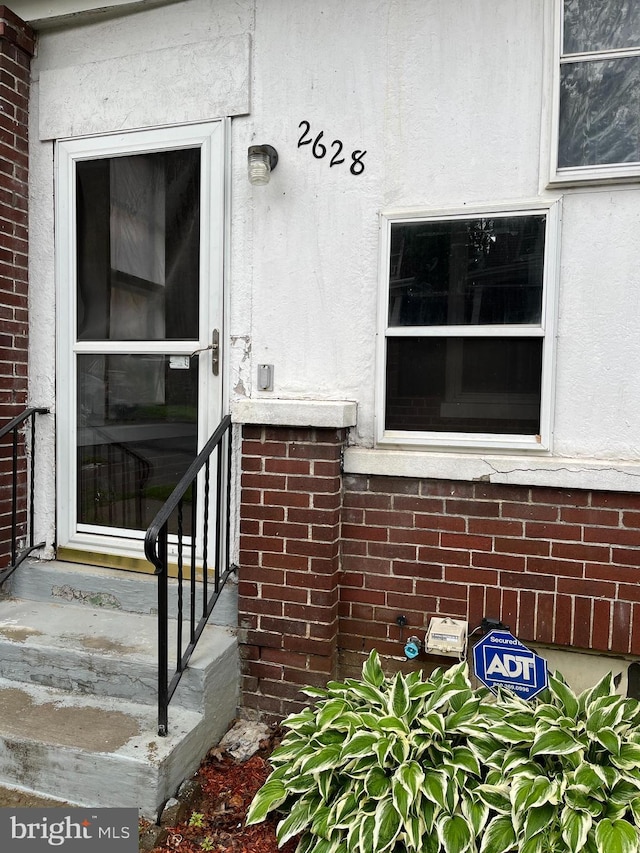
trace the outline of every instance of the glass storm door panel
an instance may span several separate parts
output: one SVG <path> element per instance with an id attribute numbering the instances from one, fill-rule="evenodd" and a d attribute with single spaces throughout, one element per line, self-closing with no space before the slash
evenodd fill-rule
<path id="1" fill-rule="evenodd" d="M 141 543 L 145 531 L 220 418 L 220 379 L 212 373 L 208 346 L 213 328 L 220 328 L 221 264 L 217 263 L 222 241 L 215 238 L 214 220 L 222 222 L 222 173 L 222 146 L 220 126 L 210 125 L 208 135 L 199 129 L 191 143 L 167 148 L 167 130 L 119 136 L 99 157 L 100 140 L 88 144 L 93 156 L 84 156 L 83 140 L 60 145 L 58 179 L 68 189 L 69 215 L 58 218 L 68 225 L 68 234 L 62 229 L 59 275 L 66 259 L 74 285 L 67 294 L 61 289 L 60 339 L 62 380 L 59 401 L 62 433 L 65 418 L 69 435 L 59 437 L 61 507 L 68 506 L 60 522 L 61 545 L 100 546 L 100 538 Z"/>

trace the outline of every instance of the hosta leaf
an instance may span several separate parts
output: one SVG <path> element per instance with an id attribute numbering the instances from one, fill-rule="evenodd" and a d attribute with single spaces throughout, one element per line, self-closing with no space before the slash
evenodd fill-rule
<path id="1" fill-rule="evenodd" d="M 411 747 L 409 743 L 405 738 L 392 735 L 391 738 L 391 748 L 390 753 L 399 765 L 400 764 L 406 761 L 411 751 Z"/>
<path id="2" fill-rule="evenodd" d="M 431 771 L 426 773 L 421 788 L 425 797 L 443 809 L 446 807 L 446 792 L 448 785 L 448 779 L 444 773 Z"/>
<path id="3" fill-rule="evenodd" d="M 614 690 L 614 686 L 612 673 L 608 672 L 594 687 L 586 690 L 578 696 L 580 710 L 584 710 L 588 708 L 590 704 L 599 698 L 613 694 Z"/>
<path id="4" fill-rule="evenodd" d="M 518 778 L 511 786 L 511 798 L 514 812 L 518 812 L 543 805 L 553 799 L 557 792 L 557 784 L 552 780 L 545 776 L 538 776 L 532 779 L 525 777 Z"/>
<path id="5" fill-rule="evenodd" d="M 613 821 L 605 819 L 598 823 L 595 830 L 595 840 L 599 853 L 637 853 L 639 848 L 638 831 L 634 826 L 623 820 L 617 820 Z"/>
<path id="6" fill-rule="evenodd" d="M 392 687 L 390 692 L 388 706 L 389 714 L 397 718 L 403 717 L 409 710 L 411 703 L 408 686 L 402 673 L 398 671 L 393 681 Z"/>
<path id="7" fill-rule="evenodd" d="M 640 797 L 637 799 L 632 801 L 630 804 L 631 813 L 632 813 L 634 821 L 637 826 L 640 825 Z"/>
<path id="8" fill-rule="evenodd" d="M 397 716 L 388 715 L 378 718 L 378 729 L 385 731 L 392 731 L 405 734 L 409 734 L 409 728 L 403 719 Z"/>
<path id="9" fill-rule="evenodd" d="M 286 786 L 288 791 L 292 793 L 304 793 L 316 788 L 316 779 L 314 775 L 309 773 L 304 775 L 296 774 L 287 782 Z"/>
<path id="10" fill-rule="evenodd" d="M 510 817 L 506 816 L 497 816 L 491 820 L 484 831 L 480 848 L 480 853 L 506 853 L 514 848 L 516 844 L 516 835 Z"/>
<path id="11" fill-rule="evenodd" d="M 404 830 L 407 849 L 422 853 L 422 839 L 424 834 L 424 826 L 419 816 L 411 814 L 404 822 Z"/>
<path id="12" fill-rule="evenodd" d="M 310 708 L 306 708 L 301 712 L 297 714 L 292 714 L 285 719 L 282 724 L 285 727 L 295 731 L 300 730 L 307 732 L 311 732 L 315 730 L 315 715 Z M 327 691 L 322 691 L 325 696 Z"/>
<path id="13" fill-rule="evenodd" d="M 551 729 L 539 735 L 534 741 L 531 747 L 530 754 L 531 757 L 544 754 L 559 755 L 564 755 L 569 753 L 576 752 L 583 748 L 581 744 L 577 742 L 571 734 L 565 730 L 555 729 Z"/>
<path id="14" fill-rule="evenodd" d="M 365 789 L 368 795 L 374 799 L 378 799 L 386 795 L 391 787 L 391 780 L 382 768 L 378 767 L 374 767 L 368 773 L 364 781 Z"/>
<path id="15" fill-rule="evenodd" d="M 487 733 L 480 735 L 474 735 L 469 738 L 468 745 L 481 761 L 485 763 L 492 761 L 492 766 L 500 766 L 506 751 L 501 743 Z M 500 761 L 500 765 L 495 764 L 499 755 Z"/>
<path id="16" fill-rule="evenodd" d="M 606 784 L 606 777 L 599 766 L 591 764 L 585 762 L 579 765 L 574 772 L 573 777 L 575 784 L 583 786 L 589 790 L 598 788 Z"/>
<path id="17" fill-rule="evenodd" d="M 550 674 L 548 679 L 549 683 L 549 688 L 553 697 L 557 700 L 560 707 L 566 716 L 575 718 L 579 710 L 579 705 L 577 697 L 564 681 L 556 674 Z"/>
<path id="18" fill-rule="evenodd" d="M 495 785 L 484 784 L 479 786 L 475 790 L 475 794 L 488 806 L 495 811 L 508 815 L 511 811 L 511 803 L 509 797 L 509 788 L 507 784 Z"/>
<path id="19" fill-rule="evenodd" d="M 523 732 L 533 733 L 536 727 L 536 719 L 532 710 L 528 712 L 522 711 L 518 711 L 508 714 L 505 718 L 505 723 Z"/>
<path id="20" fill-rule="evenodd" d="M 377 688 L 384 684 L 385 678 L 377 651 L 373 650 L 363 665 L 362 674 L 364 681 Z"/>
<path id="21" fill-rule="evenodd" d="M 373 843 L 373 837 L 375 821 L 374 815 L 366 815 L 363 819 L 360 825 L 359 840 L 359 850 L 363 853 L 374 850 Z"/>
<path id="22" fill-rule="evenodd" d="M 316 798 L 304 797 L 294 803 L 289 814 L 277 825 L 276 835 L 278 846 L 282 846 L 287 840 L 297 835 L 309 825 L 319 805 L 319 801 Z"/>
<path id="23" fill-rule="evenodd" d="M 313 816 L 311 827 L 313 833 L 321 838 L 329 838 L 331 827 L 330 817 L 333 810 L 328 806 L 325 805 L 318 808 Z"/>
<path id="24" fill-rule="evenodd" d="M 537 720 L 546 720 L 554 723 L 559 717 L 564 716 L 562 709 L 554 705 L 544 703 L 539 705 L 535 709 L 535 716 Z"/>
<path id="25" fill-rule="evenodd" d="M 474 797 L 467 796 L 462 799 L 461 804 L 461 809 L 464 816 L 471 827 L 474 835 L 479 836 L 487 821 L 489 814 L 489 809 L 486 804 Z"/>
<path id="26" fill-rule="evenodd" d="M 407 820 L 413 799 L 407 790 L 399 781 L 396 776 L 392 781 L 392 802 L 399 813 L 403 821 Z"/>
<path id="27" fill-rule="evenodd" d="M 334 744 L 324 747 L 315 752 L 304 760 L 300 767 L 301 774 L 312 773 L 317 773 L 321 771 L 337 767 L 342 759 L 342 749 L 340 744 Z"/>
<path id="28" fill-rule="evenodd" d="M 567 806 L 562 809 L 560 822 L 562 837 L 571 853 L 579 853 L 586 844 L 589 831 L 592 825 L 592 819 L 590 815 L 583 812 L 575 811 Z"/>
<path id="29" fill-rule="evenodd" d="M 401 828 L 401 818 L 399 813 L 390 800 L 386 799 L 379 802 L 375 812 L 374 819 L 372 843 L 371 849 L 372 853 L 380 853 L 388 848 L 392 845 L 399 833 Z"/>
<path id="30" fill-rule="evenodd" d="M 379 734 L 371 732 L 361 732 L 356 734 L 347 741 L 341 749 L 339 749 L 341 761 L 373 753 L 375 746 L 379 739 Z"/>
<path id="31" fill-rule="evenodd" d="M 286 736 L 282 742 L 273 752 L 270 758 L 271 764 L 281 764 L 284 760 L 288 762 L 297 759 L 301 759 L 315 752 L 315 748 L 307 738 L 295 737 Z"/>
<path id="32" fill-rule="evenodd" d="M 548 853 L 549 849 L 545 844 L 544 838 L 542 834 L 538 834 L 523 842 L 518 849 L 520 853 Z"/>
<path id="33" fill-rule="evenodd" d="M 506 744 L 517 744 L 533 740 L 531 734 L 521 729 L 503 722 L 491 726 L 491 732 L 492 736 Z"/>
<path id="34" fill-rule="evenodd" d="M 288 795 L 287 791 L 282 781 L 278 779 L 268 779 L 255 796 L 250 806 L 246 820 L 247 825 L 259 823 L 263 821 L 268 813 L 283 803 Z"/>
<path id="35" fill-rule="evenodd" d="M 549 824 L 554 814 L 555 809 L 551 804 L 547 803 L 544 805 L 528 810 L 524 824 L 524 839 L 528 840 L 543 831 Z"/>
<path id="36" fill-rule="evenodd" d="M 603 817 L 613 822 L 620 820 L 624 818 L 628 809 L 627 804 L 622 804 L 607 800 L 603 805 Z"/>
<path id="37" fill-rule="evenodd" d="M 381 767 L 386 766 L 392 745 L 391 739 L 387 736 L 378 737 L 374 743 L 373 749 L 378 759 L 378 761 Z"/>
<path id="38" fill-rule="evenodd" d="M 445 718 L 445 729 L 452 732 L 460 726 L 468 723 L 475 719 L 478 713 L 478 709 L 480 704 L 480 700 L 477 696 L 468 699 L 463 705 Z M 454 699 L 452 696 L 451 705 L 454 706 Z"/>
<path id="39" fill-rule="evenodd" d="M 444 739 L 445 733 L 444 719 L 443 716 L 435 711 L 432 711 L 427 714 L 420 717 L 418 721 L 425 731 L 436 735 Z"/>
<path id="40" fill-rule="evenodd" d="M 315 838 L 313 832 L 306 831 L 301 836 L 298 844 L 295 853 L 311 853 L 311 851 L 316 849 L 317 838 Z"/>
<path id="41" fill-rule="evenodd" d="M 529 763 L 529 754 L 528 749 L 522 747 L 507 750 L 504 755 L 501 770 L 505 777 L 508 777 L 514 771 Z"/>
<path id="42" fill-rule="evenodd" d="M 385 695 L 375 687 L 367 683 L 357 683 L 350 689 L 355 695 L 374 706 L 383 707 L 386 705 Z"/>
<path id="43" fill-rule="evenodd" d="M 419 764 L 415 761 L 411 761 L 401 765 L 396 772 L 396 777 L 401 785 L 405 788 L 412 799 L 416 798 L 419 792 L 425 777 L 424 772 Z"/>
<path id="44" fill-rule="evenodd" d="M 619 752 L 611 757 L 611 763 L 622 769 L 634 769 L 640 767 L 640 745 L 626 742 L 621 744 Z"/>
<path id="45" fill-rule="evenodd" d="M 603 792 L 596 789 L 592 792 L 582 790 L 582 789 L 570 786 L 565 790 L 564 797 L 565 803 L 574 810 L 587 813 L 594 817 L 598 817 L 604 812 L 603 803 L 596 799 L 597 796 L 602 796 Z"/>
<path id="46" fill-rule="evenodd" d="M 330 801 L 334 779 L 333 771 L 327 770 L 317 774 L 317 782 L 318 790 L 322 798 L 326 802 Z"/>
<path id="47" fill-rule="evenodd" d="M 618 755 L 622 746 L 620 735 L 611 729 L 603 729 L 593 734 L 593 738 L 599 742 L 605 749 L 613 755 Z"/>
<path id="48" fill-rule="evenodd" d="M 332 810 L 332 816 L 335 826 L 339 828 L 344 828 L 349 825 L 350 821 L 348 819 L 354 812 L 358 810 L 358 801 L 354 793 L 351 791 L 337 800 Z"/>
<path id="49" fill-rule="evenodd" d="M 317 725 L 320 729 L 324 729 L 351 707 L 345 699 L 339 698 L 334 698 L 325 702 L 319 710 L 316 719 Z"/>
<path id="50" fill-rule="evenodd" d="M 450 761 L 451 765 L 464 770 L 477 776 L 481 776 L 481 770 L 477 759 L 473 752 L 467 746 L 458 746 L 453 749 Z"/>
<path id="51" fill-rule="evenodd" d="M 630 803 L 640 796 L 640 778 L 634 782 L 628 780 L 620 779 L 611 790 L 608 797 L 609 801 L 617 804 L 626 805 Z"/>
<path id="52" fill-rule="evenodd" d="M 436 825 L 441 844 L 445 853 L 463 853 L 471 847 L 472 838 L 470 829 L 465 820 L 461 815 L 445 815 L 438 820 Z"/>

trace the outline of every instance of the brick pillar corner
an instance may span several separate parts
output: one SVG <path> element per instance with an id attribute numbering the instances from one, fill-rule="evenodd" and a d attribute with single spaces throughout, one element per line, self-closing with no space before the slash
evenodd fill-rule
<path id="1" fill-rule="evenodd" d="M 240 543 L 239 621 L 243 668 L 243 705 L 265 716 L 279 718 L 306 705 L 301 689 L 306 684 L 322 685 L 335 676 L 337 663 L 339 548 L 342 497 L 341 457 L 346 438 L 346 429 L 243 426 Z"/>

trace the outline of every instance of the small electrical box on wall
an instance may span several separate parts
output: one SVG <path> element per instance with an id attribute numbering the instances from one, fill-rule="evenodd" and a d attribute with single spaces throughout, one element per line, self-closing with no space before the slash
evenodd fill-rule
<path id="1" fill-rule="evenodd" d="M 456 657 L 462 661 L 466 651 L 468 625 L 466 621 L 449 618 L 433 617 L 427 630 L 425 637 L 424 649 L 426 653 Z"/>
<path id="2" fill-rule="evenodd" d="M 273 364 L 258 364 L 258 389 L 262 391 L 273 391 L 273 380 L 274 368 Z"/>

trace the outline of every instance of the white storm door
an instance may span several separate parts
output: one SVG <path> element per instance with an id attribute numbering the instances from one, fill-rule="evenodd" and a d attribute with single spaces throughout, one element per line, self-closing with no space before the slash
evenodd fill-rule
<path id="1" fill-rule="evenodd" d="M 221 350 L 211 350 L 212 335 L 222 342 L 225 122 L 155 130 L 59 142 L 57 147 L 56 174 L 58 317 L 58 541 L 61 546 L 99 553 L 141 555 L 145 530 L 221 418 L 222 392 Z"/>

